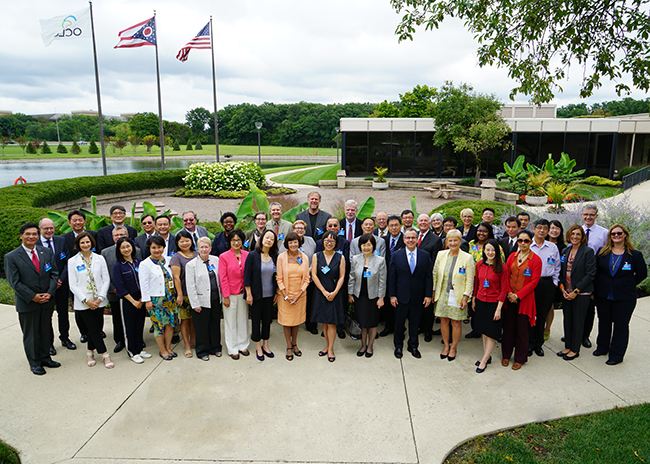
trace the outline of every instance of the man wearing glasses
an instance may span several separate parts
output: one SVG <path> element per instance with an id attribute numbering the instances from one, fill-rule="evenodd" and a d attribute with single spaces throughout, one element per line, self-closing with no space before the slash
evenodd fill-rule
<path id="1" fill-rule="evenodd" d="M 149 251 L 146 245 L 148 239 L 155 234 L 155 226 L 154 217 L 151 215 L 145 215 L 141 218 L 141 222 L 143 233 L 137 236 L 134 240 L 135 244 L 140 250 L 141 255 L 143 259 L 147 258 L 149 255 Z"/>
<path id="2" fill-rule="evenodd" d="M 197 224 L 197 220 L 196 215 L 193 211 L 189 210 L 182 213 L 182 218 L 184 226 L 182 230 L 187 231 L 192 237 L 194 243 L 195 249 L 199 250 L 198 249 L 198 239 L 201 237 L 208 237 L 208 231 L 203 227 Z"/>
<path id="3" fill-rule="evenodd" d="M 583 223 L 582 227 L 585 232 L 587 240 L 587 244 L 594 252 L 597 256 L 600 249 L 607 243 L 608 237 L 608 229 L 595 223 L 598 215 L 598 207 L 594 204 L 586 204 L 582 209 L 582 215 Z M 589 338 L 592 330 L 595 316 L 595 305 L 593 297 L 587 311 L 585 322 L 583 338 L 583 346 L 586 348 L 591 348 L 592 344 Z"/>

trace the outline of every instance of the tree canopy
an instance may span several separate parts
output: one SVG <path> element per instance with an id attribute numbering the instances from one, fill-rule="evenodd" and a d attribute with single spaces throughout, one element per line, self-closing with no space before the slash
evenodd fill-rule
<path id="1" fill-rule="evenodd" d="M 575 0 L 507 0 L 485 1 L 447 0 L 390 0 L 392 7 L 403 16 L 395 31 L 400 40 L 412 39 L 417 27 L 422 25 L 428 30 L 436 28 L 447 18 L 453 17 L 461 19 L 480 45 L 477 51 L 479 66 L 492 65 L 508 69 L 508 75 L 518 83 L 510 94 L 511 99 L 518 94 L 528 95 L 534 103 L 549 102 L 561 88 L 571 66 L 579 66 L 583 75 L 580 92 L 582 99 L 591 96 L 594 90 L 602 85 L 603 78 L 613 82 L 619 95 L 629 92 L 632 87 L 645 91 L 650 90 L 650 16 L 648 12 L 649 0 L 609 0 L 597 1 Z"/>

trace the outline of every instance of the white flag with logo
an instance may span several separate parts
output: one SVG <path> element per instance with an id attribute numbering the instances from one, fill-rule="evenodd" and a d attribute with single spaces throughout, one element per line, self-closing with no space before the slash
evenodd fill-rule
<path id="1" fill-rule="evenodd" d="M 54 40 L 72 40 L 90 36 L 90 23 L 89 8 L 77 12 L 42 20 L 40 20 L 42 33 L 42 38 L 45 46 L 49 46 Z"/>

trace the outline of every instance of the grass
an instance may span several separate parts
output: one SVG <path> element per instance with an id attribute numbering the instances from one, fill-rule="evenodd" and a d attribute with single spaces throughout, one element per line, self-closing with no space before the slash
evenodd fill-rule
<path id="1" fill-rule="evenodd" d="M 603 186 L 597 186 L 585 184 L 576 184 L 573 190 L 573 192 L 588 201 L 601 199 L 608 198 L 623 192 L 623 189 L 619 187 Z"/>
<path id="2" fill-rule="evenodd" d="M 272 177 L 271 180 L 277 183 L 298 184 L 314 185 L 314 186 L 318 185 L 319 180 L 336 180 L 336 173 L 340 168 L 339 164 L 334 164 L 301 171 L 293 173 Z"/>
<path id="3" fill-rule="evenodd" d="M 444 464 L 486 464 L 509 463 L 527 464 L 566 463 L 594 464 L 605 463 L 642 463 L 650 461 L 650 404 L 635 406 L 541 423 L 535 423 L 487 436 L 478 437 L 462 445 L 451 453 Z"/>
<path id="4" fill-rule="evenodd" d="M 5 443 L 0 440 L 0 463 L 5 464 L 20 464 L 20 459 L 17 451 Z"/>
<path id="5" fill-rule="evenodd" d="M 290 170 L 303 168 L 308 167 L 313 165 L 306 164 L 308 165 L 293 165 L 289 164 L 289 165 L 285 164 L 285 165 L 267 168 L 263 168 L 263 173 L 268 175 L 269 174 L 286 171 Z"/>
<path id="6" fill-rule="evenodd" d="M 443 214 L 443 216 L 451 216 L 457 218 L 460 225 L 460 210 L 467 208 L 473 209 L 474 215 L 474 223 L 477 224 L 480 222 L 483 209 L 487 207 L 492 207 L 495 211 L 496 220 L 500 222 L 504 218 L 512 214 L 516 215 L 522 209 L 517 206 L 502 202 L 482 200 L 452 200 L 433 209 L 429 214 L 437 212 Z"/>
<path id="7" fill-rule="evenodd" d="M 15 305 L 14 292 L 10 286 L 7 280 L 3 278 L 0 278 L 0 304 Z"/>
<path id="8" fill-rule="evenodd" d="M 51 159 L 90 158 L 100 158 L 100 154 L 88 154 L 88 145 L 81 146 L 81 153 L 77 155 L 56 153 L 56 143 L 49 145 L 54 153 L 48 154 L 24 154 L 21 148 L 16 145 L 6 146 L 3 151 L 0 147 L 0 160 Z M 336 148 L 291 147 L 261 146 L 262 161 L 265 155 L 300 156 L 336 156 Z M 160 155 L 160 149 L 154 146 L 148 153 L 145 146 L 138 146 L 136 153 L 130 146 L 122 150 L 122 155 L 118 149 L 114 151 L 112 147 L 107 147 L 106 153 L 108 157 L 114 158 L 127 157 L 147 157 Z M 220 154 L 222 158 L 226 155 L 258 155 L 258 146 L 220 145 Z M 180 151 L 173 151 L 168 146 L 165 150 L 165 156 L 176 156 L 215 155 L 215 145 L 203 145 L 203 149 L 187 151 L 183 145 Z"/>

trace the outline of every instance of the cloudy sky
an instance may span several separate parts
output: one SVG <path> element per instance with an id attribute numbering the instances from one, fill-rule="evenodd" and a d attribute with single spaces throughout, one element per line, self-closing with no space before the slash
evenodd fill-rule
<path id="1" fill-rule="evenodd" d="M 157 111 L 154 48 L 112 49 L 117 42 L 117 32 L 149 17 L 156 7 L 164 119 L 183 121 L 186 111 L 197 106 L 212 108 L 210 51 L 194 49 L 185 64 L 175 60 L 176 53 L 213 15 L 219 107 L 236 103 L 289 102 L 306 101 L 323 103 L 372 102 L 394 99 L 417 84 L 440 85 L 446 80 L 471 83 L 479 91 L 494 94 L 506 102 L 512 83 L 503 69 L 477 67 L 476 44 L 458 21 L 448 21 L 437 31 L 420 31 L 413 42 L 398 43 L 394 31 L 400 17 L 391 9 L 389 0 L 239 0 L 233 1 L 183 0 L 97 0 L 93 3 L 104 114 L 114 115 L 130 112 Z M 55 42 L 46 48 L 42 41 L 39 20 L 75 12 L 87 6 L 87 2 L 74 0 L 25 0 L 3 3 L 3 25 L 0 34 L 0 110 L 28 113 L 66 112 L 96 108 L 91 44 L 89 40 Z M 565 91 L 554 100 L 559 105 L 578 101 L 579 78 L 574 77 L 564 84 Z M 605 84 L 588 102 L 617 99 L 612 85 Z M 526 102 L 526 96 L 519 96 L 517 101 Z M 639 91 L 632 97 L 645 98 Z"/>

